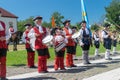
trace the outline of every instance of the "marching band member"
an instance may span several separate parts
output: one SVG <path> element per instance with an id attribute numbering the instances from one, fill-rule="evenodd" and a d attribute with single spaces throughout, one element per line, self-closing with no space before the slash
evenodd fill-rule
<path id="1" fill-rule="evenodd" d="M 9 32 L 11 35 L 15 33 L 16 32 L 13 27 L 14 26 L 10 26 L 9 28 Z"/>
<path id="2" fill-rule="evenodd" d="M 12 27 L 14 26 L 10 26 L 9 28 L 9 32 L 11 36 L 7 44 L 8 46 L 11 40 L 13 43 L 13 51 L 17 51 L 17 35 L 16 30 Z M 14 41 L 13 39 L 14 37 Z M 8 50 L 9 52 L 9 49 Z"/>
<path id="3" fill-rule="evenodd" d="M 72 38 L 71 37 L 73 33 L 70 27 L 70 20 L 65 20 L 63 23 L 64 27 L 63 30 L 67 39 L 68 39 L 68 42 L 66 47 L 67 51 L 66 58 L 66 67 L 76 67 L 76 65 L 74 65 L 73 60 L 73 56 L 75 53 L 75 46 L 74 48 L 75 44 Z"/>
<path id="4" fill-rule="evenodd" d="M 65 48 L 64 46 L 61 50 L 57 51 L 55 50 L 55 55 L 56 55 L 55 59 L 54 68 L 55 70 L 59 70 L 57 69 L 60 68 L 60 70 L 65 70 L 64 63 L 64 56 L 65 52 Z M 63 34 L 62 36 L 62 30 L 61 30 L 58 28 L 56 28 L 54 38 L 53 37 L 54 46 L 55 48 L 62 42 L 66 44 L 67 42 L 67 40 Z"/>
<path id="5" fill-rule="evenodd" d="M 117 36 L 116 31 L 113 31 L 112 40 L 113 50 L 113 54 L 118 53 L 116 52 L 117 40 Z"/>
<path id="6" fill-rule="evenodd" d="M 47 69 L 47 58 L 50 58 L 48 49 L 46 45 L 42 43 L 42 40 L 45 36 L 46 38 L 47 33 L 46 28 L 42 26 L 41 27 L 42 21 L 42 17 L 40 16 L 37 17 L 32 20 L 35 22 L 35 26 L 31 29 L 28 35 L 29 38 L 34 38 L 35 37 L 36 38 L 35 43 L 35 49 L 37 50 L 38 56 L 38 72 L 40 73 L 44 73 L 48 72 Z"/>
<path id="7" fill-rule="evenodd" d="M 112 58 L 110 58 L 110 53 L 112 41 L 110 31 L 109 33 L 109 29 L 110 25 L 108 24 L 107 24 L 103 27 L 105 27 L 103 31 L 102 31 L 103 45 L 104 46 L 106 50 L 105 55 L 105 59 L 108 60 L 112 60 Z"/>
<path id="8" fill-rule="evenodd" d="M 34 52 L 30 46 L 30 38 L 28 38 L 28 34 L 31 29 L 32 29 L 32 25 L 28 23 L 24 25 L 26 29 L 24 33 L 23 32 L 22 40 L 25 44 L 27 52 L 27 66 L 30 68 L 35 68 L 34 62 L 35 54 L 35 50 Z"/>
<path id="9" fill-rule="evenodd" d="M 89 51 L 91 43 L 90 45 L 91 41 L 90 43 L 90 33 L 88 29 L 86 27 L 86 21 L 82 21 L 81 24 L 82 27 L 79 32 L 80 32 L 80 41 L 79 42 L 82 49 L 82 52 L 83 64 L 91 64 L 89 61 Z"/>
<path id="10" fill-rule="evenodd" d="M 0 80 L 8 80 L 6 77 L 6 63 L 7 49 L 7 42 L 6 42 L 10 37 L 9 31 L 7 31 L 6 26 L 4 22 L 0 21 Z"/>
<path id="11" fill-rule="evenodd" d="M 94 53 L 95 57 L 101 56 L 99 54 L 100 41 L 99 32 L 98 28 L 97 31 L 96 29 L 94 34 L 93 32 L 93 35 L 94 45 L 96 49 L 95 50 L 95 55 Z"/>
<path id="12" fill-rule="evenodd" d="M 76 60 L 77 60 L 76 55 L 76 51 L 78 40 L 76 37 L 74 40 L 75 44 L 74 48 L 75 46 L 75 53 L 73 59 Z M 73 34 L 77 32 L 77 27 L 75 26 L 72 27 Z"/>

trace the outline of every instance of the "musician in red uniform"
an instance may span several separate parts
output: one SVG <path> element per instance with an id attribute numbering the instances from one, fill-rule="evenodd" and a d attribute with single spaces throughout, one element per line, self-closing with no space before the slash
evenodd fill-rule
<path id="1" fill-rule="evenodd" d="M 8 46 L 11 40 L 13 43 L 13 51 L 17 51 L 17 39 L 18 35 L 17 37 L 17 31 L 12 27 L 14 26 L 10 26 L 9 28 L 9 32 L 11 36 L 8 42 Z M 9 50 L 9 49 L 8 48 L 8 50 Z"/>
<path id="2" fill-rule="evenodd" d="M 35 26 L 30 30 L 29 35 L 28 33 L 29 38 L 36 38 L 35 43 L 35 49 L 37 50 L 38 56 L 38 72 L 40 73 L 44 73 L 48 72 L 47 69 L 47 58 L 51 57 L 49 56 L 49 52 L 47 46 L 46 45 L 42 43 L 42 40 L 45 36 L 46 38 L 47 33 L 46 28 L 42 26 L 41 27 L 42 21 L 42 17 L 40 16 L 37 17 L 32 20 L 35 22 Z"/>
<path id="3" fill-rule="evenodd" d="M 65 20 L 63 23 L 64 27 L 63 30 L 67 39 L 68 39 L 68 42 L 66 47 L 67 51 L 66 58 L 66 67 L 75 67 L 77 66 L 73 64 L 73 56 L 75 53 L 75 46 L 74 48 L 75 44 L 72 38 L 71 37 L 73 33 L 70 27 L 70 20 Z"/>
<path id="4" fill-rule="evenodd" d="M 67 40 L 63 34 L 62 36 L 62 30 L 61 30 L 58 28 L 56 28 L 55 33 L 54 39 L 53 39 L 55 50 L 55 54 L 56 58 L 55 56 L 54 68 L 55 70 L 59 70 L 57 69 L 60 68 L 60 70 L 65 70 L 64 63 L 64 58 L 65 50 L 65 46 L 59 49 L 61 50 L 57 51 L 56 52 L 56 48 L 59 48 L 57 46 L 61 44 L 62 43 L 66 45 L 67 41 Z M 61 47 L 60 45 L 59 47 Z"/>
<path id="5" fill-rule="evenodd" d="M 74 60 L 78 60 L 76 57 L 76 50 L 77 48 L 78 38 L 74 38 L 76 39 L 73 39 L 75 43 L 75 47 L 74 45 L 75 49 L 75 53 L 73 57 Z M 73 34 L 77 32 L 77 27 L 75 26 L 73 26 L 72 29 Z"/>
<path id="6" fill-rule="evenodd" d="M 4 23 L 5 22 L 0 21 L 0 80 L 7 80 L 6 77 L 6 63 L 7 49 L 7 43 L 6 42 L 10 37 L 9 31 L 7 31 L 6 26 Z"/>
<path id="7" fill-rule="evenodd" d="M 9 28 L 9 32 L 11 36 L 11 37 L 8 41 L 7 46 L 9 45 L 10 41 L 12 41 L 12 36 L 15 32 L 14 28 L 12 27 L 14 26 L 10 26 Z M 9 52 L 9 49 L 8 50 Z"/>
<path id="8" fill-rule="evenodd" d="M 25 45 L 27 52 L 27 66 L 30 68 L 35 68 L 34 62 L 35 54 L 35 50 L 34 52 L 30 46 L 30 39 L 28 38 L 28 34 L 31 29 L 32 29 L 32 25 L 28 23 L 24 25 L 26 29 L 24 33 L 23 32 L 22 40 L 25 44 Z"/>
<path id="9" fill-rule="evenodd" d="M 9 28 L 9 32 L 11 35 L 15 33 L 15 31 L 13 27 L 14 26 L 10 26 Z"/>

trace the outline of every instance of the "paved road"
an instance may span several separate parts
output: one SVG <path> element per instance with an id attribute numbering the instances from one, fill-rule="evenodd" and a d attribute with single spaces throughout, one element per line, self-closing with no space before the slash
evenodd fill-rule
<path id="1" fill-rule="evenodd" d="M 36 69 L 31 69 L 24 67 L 15 68 L 14 71 L 11 67 L 11 70 L 9 67 L 8 72 L 8 79 L 13 80 L 111 80 L 106 76 L 112 73 L 115 73 L 112 77 L 116 77 L 116 76 L 120 75 L 120 74 L 116 75 L 119 71 L 117 70 L 120 70 L 119 67 L 120 69 L 120 57 L 119 55 L 117 56 L 113 56 L 113 60 L 110 61 L 102 59 L 96 60 L 92 60 L 91 63 L 93 64 L 89 65 L 84 65 L 80 62 L 82 61 L 75 61 L 75 62 L 78 67 L 73 68 L 69 69 L 68 70 L 68 67 L 66 71 L 54 71 L 53 66 L 50 66 L 48 70 L 49 70 L 49 73 L 39 73 L 35 72 L 38 70 Z M 93 77 L 95 76 L 99 77 L 97 76 L 101 77 L 102 76 L 104 75 L 107 77 L 103 77 L 103 79 L 90 78 L 93 76 Z M 112 79 L 114 78 L 111 79 L 113 80 L 118 80 L 120 79 L 119 77 L 117 78 Z M 10 72 L 10 70 L 12 74 L 12 72 L 15 73 L 11 75 Z M 25 73 L 22 73 L 23 71 Z M 103 74 L 106 73 L 108 74 Z M 21 71 L 19 71 L 20 69 Z M 20 73 L 18 72 L 22 72 Z M 111 71 L 112 69 L 112 72 Z M 17 74 L 18 73 L 20 74 Z"/>
<path id="2" fill-rule="evenodd" d="M 84 80 L 120 80 L 120 68 L 116 68 L 118 69 L 110 70 L 110 71 L 99 74 L 96 75 L 89 78 L 83 79 Z"/>

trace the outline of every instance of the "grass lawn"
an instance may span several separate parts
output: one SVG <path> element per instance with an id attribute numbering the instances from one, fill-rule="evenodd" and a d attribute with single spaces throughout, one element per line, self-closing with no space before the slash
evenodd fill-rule
<path id="1" fill-rule="evenodd" d="M 18 51 L 8 51 L 7 58 L 7 66 L 21 66 L 26 65 L 26 59 L 27 57 L 26 50 L 20 50 Z M 49 48 L 49 50 L 51 57 L 49 60 L 53 60 L 55 55 L 54 50 L 53 48 Z M 82 51 L 80 46 L 77 46 L 77 56 L 81 56 L 82 55 Z M 95 50 L 95 47 L 91 47 L 90 50 L 90 55 L 93 55 Z M 105 50 L 103 46 L 102 45 L 101 43 L 100 49 L 100 53 L 106 52 L 105 51 Z M 36 52 L 35 61 L 37 64 L 37 54 Z M 120 45 L 118 45 L 117 48 L 117 50 L 120 50 Z M 19 48 L 19 47 L 18 46 L 18 48 Z"/>

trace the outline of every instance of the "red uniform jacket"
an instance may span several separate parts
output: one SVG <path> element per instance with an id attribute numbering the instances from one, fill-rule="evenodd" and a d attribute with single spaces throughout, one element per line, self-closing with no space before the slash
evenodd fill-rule
<path id="1" fill-rule="evenodd" d="M 65 32 L 67 37 L 68 36 L 69 36 L 67 46 L 75 46 L 75 43 L 73 39 L 71 38 L 72 34 L 70 34 L 68 29 L 64 27 L 63 29 Z"/>
<path id="2" fill-rule="evenodd" d="M 9 31 L 14 32 L 14 29 L 12 28 L 9 29 L 11 30 Z"/>
<path id="3" fill-rule="evenodd" d="M 30 41 L 30 37 L 29 39 L 28 36 L 29 31 L 25 31 L 26 37 L 25 36 L 26 41 Z M 30 48 L 30 44 L 28 43 L 25 44 L 26 48 Z"/>
<path id="4" fill-rule="evenodd" d="M 6 35 L 5 31 L 6 32 L 5 24 L 4 23 L 0 21 L 1 24 L 4 29 L 5 30 L 0 31 L 0 37 L 5 37 Z M 0 41 L 0 48 L 7 48 L 7 44 L 5 39 L 4 41 Z"/>
<path id="5" fill-rule="evenodd" d="M 35 45 L 35 49 L 44 49 L 48 47 L 46 45 L 42 43 L 43 38 L 46 36 L 46 32 L 47 34 L 46 28 L 42 27 L 43 31 L 43 33 L 40 33 L 38 29 L 36 27 L 32 28 L 34 29 L 35 33 L 40 34 L 40 36 L 36 37 Z"/>

